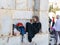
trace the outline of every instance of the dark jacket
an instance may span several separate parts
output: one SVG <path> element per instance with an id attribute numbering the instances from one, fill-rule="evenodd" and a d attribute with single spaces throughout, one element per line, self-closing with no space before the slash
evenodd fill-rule
<path id="1" fill-rule="evenodd" d="M 41 32 L 41 23 L 40 22 L 31 24 L 32 23 L 27 22 L 26 25 L 26 32 L 28 32 L 28 38 L 29 42 L 31 42 L 33 37 L 36 35 L 34 34 L 37 34 L 40 30 Z"/>
<path id="2" fill-rule="evenodd" d="M 40 22 L 31 24 L 28 22 L 26 24 L 26 32 L 29 32 L 29 30 L 33 31 L 35 33 L 39 33 L 37 32 L 41 31 L 41 23 Z"/>

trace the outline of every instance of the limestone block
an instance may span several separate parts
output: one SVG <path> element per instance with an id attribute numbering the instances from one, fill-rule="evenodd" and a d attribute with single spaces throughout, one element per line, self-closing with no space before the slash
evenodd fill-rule
<path id="1" fill-rule="evenodd" d="M 16 0 L 16 9 L 27 9 L 27 0 Z"/>
<path id="2" fill-rule="evenodd" d="M 47 34 L 36 34 L 34 38 L 31 40 L 34 42 L 38 45 L 48 45 L 49 43 L 49 35 Z"/>
<path id="3" fill-rule="evenodd" d="M 9 35 L 7 34 L 11 33 L 11 28 L 12 20 L 11 15 L 9 10 L 8 12 L 4 10 L 3 12 L 3 9 L 0 13 L 1 14 L 0 16 L 1 18 L 0 19 L 1 23 L 0 21 L 1 25 L 1 34 L 5 35 Z"/>
<path id="4" fill-rule="evenodd" d="M 27 32 L 24 36 L 24 40 L 23 38 L 24 43 L 26 43 L 27 45 L 28 41 L 28 37 Z"/>
<path id="5" fill-rule="evenodd" d="M 31 11 L 14 11 L 13 14 L 13 19 L 31 19 L 33 14 L 33 12 Z"/>
<path id="6" fill-rule="evenodd" d="M 49 3 L 49 0 L 40 0 L 40 10 L 49 10 L 49 5 L 48 7 Z"/>
<path id="7" fill-rule="evenodd" d="M 0 0 L 0 8 L 5 9 L 15 9 L 15 0 Z"/>
<path id="8" fill-rule="evenodd" d="M 34 9 L 36 10 L 40 10 L 40 0 L 34 0 Z"/>
<path id="9" fill-rule="evenodd" d="M 34 5 L 34 1 L 32 0 L 27 0 L 27 6 L 29 7 L 26 7 L 30 10 L 32 10 Z"/>
<path id="10" fill-rule="evenodd" d="M 12 37 L 10 37 L 9 40 L 8 45 L 21 45 L 21 37 L 19 36 L 14 37 L 16 36 Z"/>
<path id="11" fill-rule="evenodd" d="M 44 33 L 48 32 L 48 26 L 49 28 L 48 19 L 48 11 L 40 11 L 40 21 L 42 24 L 42 30 Z"/>
<path id="12" fill-rule="evenodd" d="M 7 43 L 8 39 L 8 37 L 4 37 L 0 38 L 0 45 L 7 45 L 8 41 Z"/>

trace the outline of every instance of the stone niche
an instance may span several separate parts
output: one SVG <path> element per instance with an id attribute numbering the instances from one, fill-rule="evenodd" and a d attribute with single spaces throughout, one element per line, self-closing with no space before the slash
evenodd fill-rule
<path id="1" fill-rule="evenodd" d="M 14 11 L 13 14 L 12 19 L 13 17 L 13 23 L 15 24 L 19 22 L 23 23 L 24 27 L 27 21 L 28 22 L 29 22 L 33 15 L 33 11 Z"/>
<path id="2" fill-rule="evenodd" d="M 10 32 L 12 35 L 12 24 L 15 24 L 19 22 L 23 23 L 24 27 L 27 21 L 28 23 L 31 18 L 32 18 L 33 14 L 33 11 L 23 11 L 11 10 L 13 11 L 9 10 L 0 10 L 0 34 L 7 35 L 9 35 Z"/>
<path id="3" fill-rule="evenodd" d="M 26 29 L 26 22 L 29 22 L 33 15 L 33 11 L 24 11 L 14 10 L 12 13 L 12 15 L 13 23 L 11 23 L 16 25 L 18 23 L 22 23 Z M 15 34 L 15 32 L 18 36 L 17 32 L 18 32 L 16 28 L 12 29 L 14 30 L 13 34 Z M 13 26 L 13 25 L 12 24 L 12 26 Z"/>

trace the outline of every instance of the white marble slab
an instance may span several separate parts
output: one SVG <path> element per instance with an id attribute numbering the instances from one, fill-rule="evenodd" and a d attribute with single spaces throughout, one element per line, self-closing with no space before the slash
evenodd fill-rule
<path id="1" fill-rule="evenodd" d="M 29 7 L 26 7 L 30 10 L 32 10 L 34 5 L 34 0 L 27 0 L 27 6 Z"/>
<path id="2" fill-rule="evenodd" d="M 49 20 L 48 19 L 48 14 L 47 16 L 48 12 L 46 11 L 40 11 L 40 21 L 42 24 L 42 32 L 47 33 L 48 31 L 48 26 L 49 28 L 48 24 L 49 26 L 48 22 Z"/>
<path id="3" fill-rule="evenodd" d="M 16 9 L 27 9 L 27 0 L 16 0 Z"/>
<path id="4" fill-rule="evenodd" d="M 34 9 L 36 10 L 40 10 L 40 0 L 34 0 Z"/>
<path id="5" fill-rule="evenodd" d="M 24 42 L 22 44 L 21 40 L 21 36 L 18 36 L 10 37 L 7 43 L 7 39 L 9 38 L 5 37 L 7 38 L 0 38 L 0 45 L 29 45 L 29 43 L 27 39 L 28 39 L 26 34 L 24 37 Z M 48 34 L 37 34 L 33 39 L 34 42 L 38 45 L 48 45 L 49 41 L 48 42 L 49 38 L 48 40 Z M 33 43 L 30 44 L 33 45 Z M 3 39 L 4 39 L 4 40 L 3 41 Z"/>
<path id="6" fill-rule="evenodd" d="M 42 35 L 38 34 L 36 35 L 35 36 L 32 41 L 36 43 L 38 45 L 48 45 L 49 43 L 49 35 L 47 34 L 40 34 Z"/>
<path id="7" fill-rule="evenodd" d="M 2 10 L 0 13 L 0 23 L 1 25 L 0 29 L 1 27 L 0 34 L 7 35 L 10 33 L 11 33 L 11 26 L 12 22 L 11 24 L 12 20 L 10 11 L 8 11 Z"/>
<path id="8" fill-rule="evenodd" d="M 40 0 L 40 10 L 49 10 L 49 0 Z"/>
<path id="9" fill-rule="evenodd" d="M 21 43 L 21 37 L 19 36 L 15 37 L 10 37 L 9 40 L 8 45 L 20 45 Z"/>
<path id="10" fill-rule="evenodd" d="M 0 45 L 7 45 L 8 41 L 7 43 L 8 39 L 8 37 L 4 37 L 0 38 Z"/>
<path id="11" fill-rule="evenodd" d="M 8 35 L 11 31 L 11 17 L 8 15 L 3 15 L 5 16 L 1 17 L 1 21 L 2 27 L 1 34 L 3 34 L 6 35 L 4 34 Z"/>
<path id="12" fill-rule="evenodd" d="M 0 0 L 0 8 L 7 9 L 15 9 L 15 0 Z"/>
<path id="13" fill-rule="evenodd" d="M 13 19 L 31 19 L 33 14 L 33 12 L 31 11 L 16 11 L 14 12 L 13 13 Z"/>

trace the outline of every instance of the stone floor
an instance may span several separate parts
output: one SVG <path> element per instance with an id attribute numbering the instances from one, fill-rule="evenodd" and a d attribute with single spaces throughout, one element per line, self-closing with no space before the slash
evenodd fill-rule
<path id="1" fill-rule="evenodd" d="M 29 42 L 28 43 L 27 35 L 25 35 L 23 40 L 24 40 L 23 44 L 21 41 L 21 36 L 15 36 L 11 37 L 7 38 L 9 37 L 4 37 L 0 38 L 0 45 L 29 45 Z M 31 45 L 35 45 L 33 44 L 36 43 L 34 44 L 41 45 L 48 45 L 49 41 L 49 35 L 47 34 L 38 34 L 33 38 L 32 42 L 33 40 L 34 43 L 30 44 Z"/>

